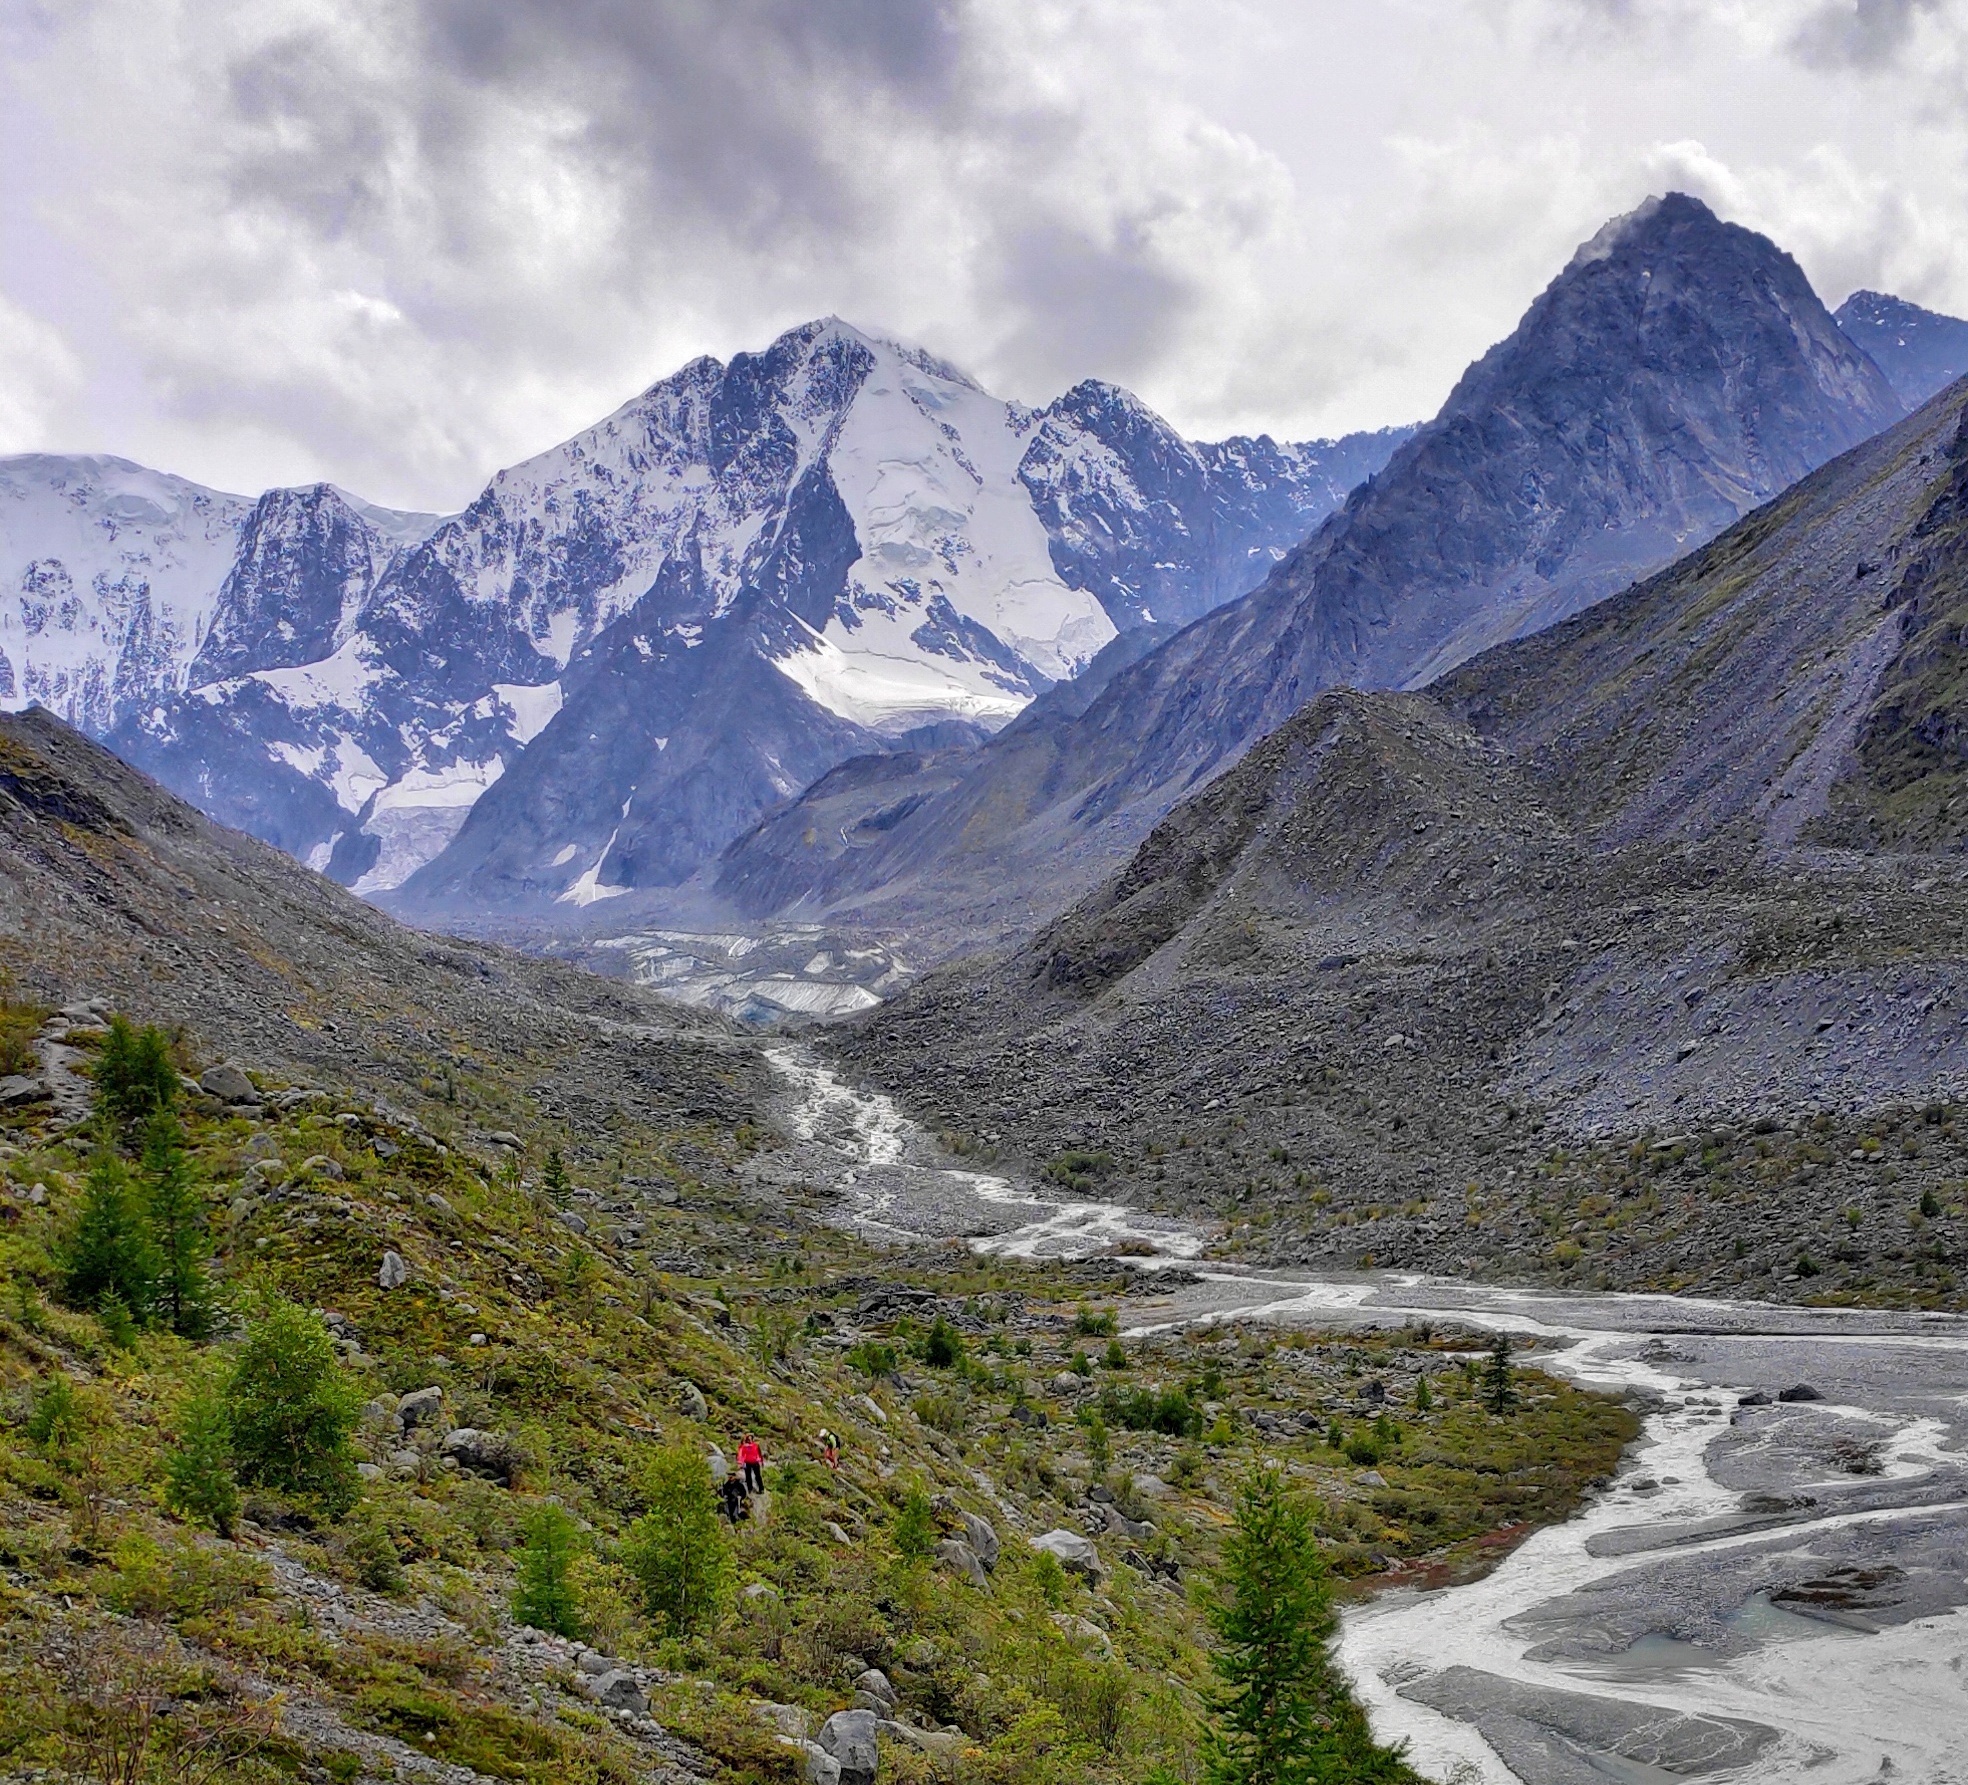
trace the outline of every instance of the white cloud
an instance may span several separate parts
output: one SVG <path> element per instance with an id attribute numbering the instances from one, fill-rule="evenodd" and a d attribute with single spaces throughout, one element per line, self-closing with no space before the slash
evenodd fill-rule
<path id="1" fill-rule="evenodd" d="M 830 310 L 923 340 L 1009 394 L 1042 401 L 1085 374 L 1126 381 L 1189 431 L 1324 432 L 1422 415 L 1605 216 L 1668 184 L 1688 185 L 1793 250 L 1830 299 L 1863 282 L 1968 312 L 1968 123 L 1962 101 L 1968 0 L 1213 0 L 500 0 L 76 1 L 9 15 L 0 35 L 0 328 L 8 375 L 3 413 L 10 442 L 101 446 L 235 488 L 319 476 L 406 506 L 462 503 L 491 469 L 567 434 L 698 352 L 762 346 L 780 327 Z"/>
<path id="2" fill-rule="evenodd" d="M 80 386 L 83 369 L 56 329 L 0 295 L 0 454 L 45 449 L 60 416 Z"/>

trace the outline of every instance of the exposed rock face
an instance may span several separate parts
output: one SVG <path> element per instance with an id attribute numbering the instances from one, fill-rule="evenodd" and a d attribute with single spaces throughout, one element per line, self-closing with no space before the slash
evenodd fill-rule
<path id="1" fill-rule="evenodd" d="M 1867 290 L 1855 291 L 1834 313 L 1841 330 L 1879 365 L 1908 409 L 1915 408 L 1968 371 L 1968 321 L 1939 314 L 1890 295 Z"/>
<path id="2" fill-rule="evenodd" d="M 138 704 L 175 693 L 210 620 L 253 502 L 114 458 L 38 454 L 0 459 L 0 705 L 15 707 L 37 702 L 78 725 L 100 732 Z"/>
<path id="3" fill-rule="evenodd" d="M 1182 625 L 1255 587 L 1290 546 L 1305 538 L 1416 430 L 1406 426 L 1298 445 L 1246 438 L 1203 444 L 1186 442 L 1130 392 L 1091 379 L 1073 388 L 1044 411 L 1018 470 L 1050 537 L 1052 559 L 1063 581 L 1096 594 L 1120 631 L 1146 625 Z"/>
<path id="4" fill-rule="evenodd" d="M 1697 201 L 1672 194 L 1606 226 L 1533 304 L 1516 331 L 1469 369 L 1439 413 L 1253 594 L 1217 610 L 1118 674 L 1082 712 L 1034 718 L 983 748 L 952 789 L 921 799 L 876 846 L 817 861 L 802 894 L 810 906 L 851 894 L 884 913 L 963 908 L 972 924 L 1009 906 L 1080 890 L 1163 812 L 1330 686 L 1417 687 L 1488 645 L 1548 626 L 1667 562 L 1902 413 L 1885 375 L 1839 331 L 1793 261 L 1764 238 L 1719 220 Z M 776 822 L 783 834 L 799 826 L 798 809 Z M 883 796 L 898 805 L 911 790 L 891 784 Z M 782 864 L 772 884 L 786 890 L 794 878 Z"/>

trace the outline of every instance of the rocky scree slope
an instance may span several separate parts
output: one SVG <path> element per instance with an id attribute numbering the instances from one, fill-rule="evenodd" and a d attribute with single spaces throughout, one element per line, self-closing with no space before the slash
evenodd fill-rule
<path id="1" fill-rule="evenodd" d="M 1677 565 L 1538 637 L 1490 651 L 1420 694 L 1328 692 L 1161 823 L 1122 871 L 1011 955 L 938 973 L 840 1039 L 843 1056 L 945 1129 L 1003 1135 L 1006 1148 L 1117 1198 L 1225 1213 L 1253 1255 L 1788 1296 L 1952 1302 L 1967 1259 L 1960 1192 L 1968 1125 L 1955 1129 L 1968 1072 L 1968 884 L 1958 850 L 1964 756 L 1952 743 L 1968 447 L 1964 385 L 1810 477 Z"/>
<path id="2" fill-rule="evenodd" d="M 602 1130 L 624 1112 L 681 1129 L 735 1127 L 756 1109 L 765 1069 L 721 1024 L 570 967 L 412 932 L 262 842 L 219 826 L 44 711 L 0 716 L 0 960 L 21 992 L 59 1002 L 83 993 L 106 997 L 138 1018 L 182 1030 L 209 1051 L 237 1051 L 269 1069 L 297 1077 L 335 1067 L 340 1082 L 408 1109 L 486 1076 L 528 1107 Z"/>
<path id="3" fill-rule="evenodd" d="M 1279 446 L 1267 439 L 1185 443 L 1125 391 L 1090 381 L 1037 412 L 992 399 L 961 372 L 920 352 L 828 319 L 725 365 L 703 358 L 664 380 L 591 430 L 498 476 L 464 514 L 445 518 L 375 508 L 329 487 L 269 491 L 257 503 L 107 459 L 33 457 L 0 461 L 0 706 L 39 702 L 92 732 L 210 811 L 371 892 L 396 886 L 455 835 L 473 805 L 587 680 L 636 662 L 707 650 L 776 664 L 786 688 L 755 746 L 729 736 L 725 664 L 666 677 L 659 660 L 633 704 L 655 708 L 644 753 L 673 745 L 732 784 L 727 799 L 748 821 L 761 790 L 775 800 L 854 748 L 878 748 L 925 722 L 971 721 L 987 731 L 1071 672 L 1118 627 L 1184 620 L 1255 582 L 1404 437 L 1404 430 Z M 552 894 L 581 881 L 609 828 L 556 840 L 544 859 Z M 674 830 L 713 848 L 730 836 L 687 787 L 677 795 Z M 553 746 L 580 756 L 578 713 Z M 643 775 L 645 804 L 657 804 L 662 774 Z M 574 840 L 583 859 L 551 860 Z"/>
<path id="4" fill-rule="evenodd" d="M 1611 223 L 1586 245 L 1532 306 L 1516 331 L 1468 370 L 1439 414 L 1255 591 L 1187 628 L 1122 672 L 1082 711 L 1032 723 L 984 747 L 960 785 L 916 802 L 876 846 L 816 859 L 801 895 L 809 908 L 853 904 L 874 923 L 1002 929 L 1002 910 L 1083 892 L 1171 806 L 1330 686 L 1414 687 L 1492 643 L 1550 625 L 1680 554 L 1903 412 L 1882 372 L 1840 332 L 1793 261 L 1762 236 L 1719 220 L 1696 200 L 1673 193 Z M 807 829 L 795 818 L 733 848 L 718 881 L 753 912 L 784 908 L 797 878 L 781 838 Z M 780 858 L 768 873 L 748 859 L 759 848 Z"/>

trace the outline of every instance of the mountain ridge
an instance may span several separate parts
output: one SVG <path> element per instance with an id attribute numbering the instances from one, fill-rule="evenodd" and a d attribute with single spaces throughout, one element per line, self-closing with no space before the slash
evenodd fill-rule
<path id="1" fill-rule="evenodd" d="M 803 910 L 859 911 L 890 924 L 950 908 L 1002 935 L 1058 892 L 1070 899 L 1136 844 L 1162 812 L 1333 683 L 1412 687 L 1485 646 L 1565 617 L 1678 554 L 1901 413 L 1883 373 L 1841 334 L 1789 255 L 1682 194 L 1671 194 L 1609 224 L 1578 250 L 1510 336 L 1471 365 L 1442 409 L 1253 593 L 1198 620 L 1118 676 L 1086 712 L 1037 739 L 983 747 L 971 775 L 914 811 L 878 846 L 822 863 L 799 895 Z M 798 885 L 787 837 L 804 834 L 796 813 L 728 853 L 717 882 L 753 917 L 771 914 L 747 887 Z M 745 855 L 761 849 L 779 858 L 773 874 L 751 871 Z"/>
<path id="2" fill-rule="evenodd" d="M 1085 381 L 1045 411 L 998 402 L 971 377 L 922 350 L 825 318 L 726 365 L 705 355 L 657 381 L 592 427 L 492 478 L 471 506 L 449 518 L 398 514 L 324 485 L 224 495 L 113 461 L 6 461 L 0 502 L 0 704 L 34 701 L 80 720 L 210 810 L 372 894 L 400 884 L 456 834 L 471 807 L 548 727 L 563 702 L 659 620 L 677 650 L 770 583 L 806 618 L 755 614 L 738 628 L 793 690 L 773 691 L 777 738 L 736 750 L 726 795 L 686 801 L 676 826 L 709 852 L 842 754 L 870 749 L 950 719 L 996 727 L 1146 612 L 1187 616 L 1260 572 L 1401 438 L 1401 431 L 1280 447 L 1266 438 L 1195 446 L 1116 386 Z M 836 587 L 790 594 L 799 567 L 773 567 L 796 493 L 807 518 L 792 533 L 822 552 Z M 648 736 L 683 734 L 714 762 L 718 716 L 658 715 Z M 550 907 L 569 887 L 550 868 L 570 840 L 584 853 L 607 838 L 556 839 L 542 862 L 523 864 Z"/>
<path id="3" fill-rule="evenodd" d="M 1968 757 L 1906 687 L 1958 690 L 1964 660 L 1953 604 L 1968 575 L 1968 380 L 1889 431 L 1842 455 L 1683 560 L 1545 632 L 1493 648 L 1421 692 L 1327 690 L 1227 772 L 1176 806 L 1117 873 L 1010 951 L 942 968 L 833 1040 L 842 1060 L 935 1124 L 996 1134 L 1014 1161 L 1104 1155 L 1102 1195 L 1245 1220 L 1250 1256 L 1275 1263 L 1374 1264 L 1809 1297 L 1881 1274 L 1912 1295 L 1945 1290 L 1904 1242 L 1903 1197 L 1873 1171 L 1881 1134 L 1905 1134 L 1904 1170 L 1927 1183 L 1922 1125 L 1968 1094 L 1968 878 L 1959 857 Z M 1641 1202 L 1650 1172 L 1686 1162 L 1690 1196 Z M 1870 751 L 1913 734 L 1919 754 Z M 1157 1097 L 1129 1094 L 1152 1070 Z"/>

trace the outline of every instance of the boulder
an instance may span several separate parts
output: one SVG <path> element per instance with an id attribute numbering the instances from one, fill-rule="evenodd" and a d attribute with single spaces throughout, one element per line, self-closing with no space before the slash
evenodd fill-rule
<path id="1" fill-rule="evenodd" d="M 940 1541 L 935 1547 L 935 1555 L 939 1564 L 974 1587 L 981 1589 L 988 1587 L 988 1578 L 976 1553 L 967 1542 L 953 1538 Z"/>
<path id="2" fill-rule="evenodd" d="M 396 1412 L 406 1430 L 435 1419 L 441 1410 L 443 1391 L 440 1386 L 431 1385 L 403 1395 L 397 1402 Z"/>
<path id="3" fill-rule="evenodd" d="M 1798 1383 L 1779 1392 L 1776 1399 L 1782 1403 L 1805 1403 L 1823 1401 L 1824 1395 L 1809 1383 Z"/>
<path id="4" fill-rule="evenodd" d="M 1055 1374 L 1052 1380 L 1052 1387 L 1055 1392 L 1062 1395 L 1071 1395 L 1079 1393 L 1085 1386 L 1085 1380 L 1073 1371 L 1062 1371 Z"/>
<path id="5" fill-rule="evenodd" d="M 774 1730 L 777 1735 L 788 1742 L 802 1747 L 806 1745 L 809 1715 L 803 1707 L 764 1700 L 753 1700 L 750 1705 L 754 1715 Z"/>
<path id="6" fill-rule="evenodd" d="M 685 1417 L 699 1421 L 707 1420 L 709 1416 L 708 1403 L 700 1388 L 691 1381 L 685 1380 L 679 1385 L 678 1398 L 679 1408 Z"/>
<path id="7" fill-rule="evenodd" d="M 1000 1539 L 993 1526 L 985 1519 L 975 1513 L 965 1512 L 960 1515 L 966 1540 L 984 1569 L 988 1572 L 995 1570 L 1001 1551 Z"/>
<path id="8" fill-rule="evenodd" d="M 965 1737 L 959 1731 L 926 1731 L 894 1718 L 882 1718 L 877 1721 L 877 1731 L 881 1736 L 904 1742 L 926 1754 L 939 1759 L 952 1759 L 965 1747 Z"/>
<path id="9" fill-rule="evenodd" d="M 818 1739 L 820 1748 L 837 1763 L 839 1785 L 874 1785 L 879 1765 L 876 1713 L 863 1708 L 834 1713 L 823 1726 Z"/>
<path id="10" fill-rule="evenodd" d="M 606 1708 L 629 1711 L 639 1715 L 646 1714 L 649 1708 L 647 1695 L 636 1675 L 627 1669 L 616 1667 L 594 1678 L 592 1688 L 594 1699 Z"/>
<path id="11" fill-rule="evenodd" d="M 1109 1503 L 1098 1508 L 1105 1530 L 1110 1533 L 1138 1540 L 1153 1535 L 1156 1529 L 1152 1523 L 1133 1520 L 1124 1515 L 1116 1505 Z M 1376 1477 L 1374 1484 L 1384 1486 L 1385 1482 Z"/>
<path id="12" fill-rule="evenodd" d="M 1090 1539 L 1081 1533 L 1058 1528 L 1030 1540 L 1033 1549 L 1051 1554 L 1068 1570 L 1080 1575 L 1090 1583 L 1099 1581 L 1105 1573 L 1096 1547 Z"/>
<path id="13" fill-rule="evenodd" d="M 397 1416 L 397 1398 L 387 1395 L 380 1395 L 366 1403 L 363 1412 L 363 1423 L 366 1428 L 378 1432 L 396 1432 L 401 1430 L 401 1423 Z"/>
<path id="14" fill-rule="evenodd" d="M 1085 1618 L 1063 1611 L 1050 1613 L 1050 1620 L 1075 1646 L 1104 1658 L 1112 1655 L 1112 1643 L 1106 1632 Z"/>
<path id="15" fill-rule="evenodd" d="M 407 1263 L 399 1253 L 392 1249 L 386 1249 L 382 1257 L 377 1277 L 378 1286 L 385 1290 L 392 1290 L 407 1283 L 410 1273 Z"/>
<path id="16" fill-rule="evenodd" d="M 587 1234 L 588 1224 L 582 1216 L 572 1210 L 558 1209 L 554 1211 L 553 1218 L 577 1236 Z"/>
<path id="17" fill-rule="evenodd" d="M 441 1447 L 443 1454 L 462 1469 L 509 1485 L 521 1462 L 517 1444 L 507 1435 L 465 1427 L 455 1429 L 445 1435 Z"/>
<path id="18" fill-rule="evenodd" d="M 46 1084 L 40 1079 L 23 1075 L 0 1076 L 0 1108 L 16 1108 L 44 1100 L 50 1095 Z"/>
<path id="19" fill-rule="evenodd" d="M 206 1070 L 199 1079 L 200 1090 L 224 1103 L 238 1105 L 257 1105 L 262 1099 L 243 1069 L 237 1062 L 229 1061 Z"/>
<path id="20" fill-rule="evenodd" d="M 782 1594 L 767 1582 L 753 1581 L 740 1590 L 739 1598 L 750 1608 L 759 1609 L 782 1602 Z"/>
<path id="21" fill-rule="evenodd" d="M 856 1696 L 868 1699 L 892 1712 L 899 1704 L 899 1693 L 884 1672 L 876 1668 L 867 1668 L 853 1681 Z"/>
<path id="22" fill-rule="evenodd" d="M 730 1475 L 730 1465 L 721 1448 L 714 1444 L 708 1448 L 707 1459 L 710 1480 L 714 1486 L 721 1486 Z"/>
<path id="23" fill-rule="evenodd" d="M 843 1775 L 840 1763 L 815 1741 L 800 1740 L 795 1744 L 802 1753 L 802 1777 L 806 1785 L 841 1785 Z"/>

